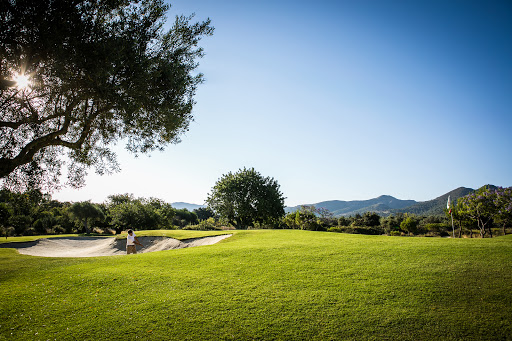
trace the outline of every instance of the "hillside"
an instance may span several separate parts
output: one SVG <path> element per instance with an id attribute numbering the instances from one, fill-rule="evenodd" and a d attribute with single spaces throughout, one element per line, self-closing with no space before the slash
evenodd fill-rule
<path id="1" fill-rule="evenodd" d="M 341 201 L 337 200 L 320 202 L 312 205 L 318 208 L 324 208 L 330 211 L 336 216 L 348 216 L 369 211 L 386 214 L 395 209 L 401 209 L 417 203 L 415 200 L 401 200 L 388 195 L 383 195 L 376 198 L 367 200 L 345 201 Z M 293 207 L 287 207 L 285 211 L 287 212 L 293 212 L 299 209 L 301 205 Z"/>
<path id="2" fill-rule="evenodd" d="M 334 216 L 351 216 L 358 213 L 361 214 L 365 212 L 374 212 L 384 216 L 396 213 L 409 213 L 419 215 L 445 215 L 443 210 L 446 206 L 448 196 L 451 196 L 452 204 L 456 202 L 458 198 L 462 197 L 474 191 L 475 189 L 460 187 L 429 201 L 419 202 L 412 200 L 400 200 L 388 195 L 383 195 L 376 198 L 367 200 L 345 201 L 334 200 L 332 201 L 326 201 L 308 205 L 306 206 L 314 206 L 318 208 L 325 208 L 334 214 Z M 292 207 L 286 207 L 286 213 L 297 211 L 302 205 Z M 486 185 L 492 188 L 496 187 L 492 185 Z"/>
<path id="3" fill-rule="evenodd" d="M 460 187 L 432 200 L 423 202 L 419 202 L 415 204 L 408 207 L 391 211 L 391 213 L 410 213 L 418 215 L 444 215 L 444 209 L 446 208 L 448 196 L 451 198 L 452 204 L 456 203 L 457 199 L 475 191 L 474 189 L 462 187 Z M 496 188 L 493 186 L 488 184 L 492 188 Z"/>

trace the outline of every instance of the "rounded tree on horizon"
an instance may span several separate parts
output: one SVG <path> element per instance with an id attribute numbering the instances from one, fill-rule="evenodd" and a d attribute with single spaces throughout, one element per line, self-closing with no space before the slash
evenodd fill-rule
<path id="1" fill-rule="evenodd" d="M 208 207 L 221 217 L 226 219 L 237 228 L 241 229 L 245 229 L 255 224 L 272 224 L 277 222 L 284 214 L 284 199 L 283 195 L 280 191 L 280 186 L 274 178 L 263 176 L 253 168 L 248 169 L 244 168 L 235 173 L 230 172 L 222 176 L 216 183 L 212 189 L 206 201 Z"/>

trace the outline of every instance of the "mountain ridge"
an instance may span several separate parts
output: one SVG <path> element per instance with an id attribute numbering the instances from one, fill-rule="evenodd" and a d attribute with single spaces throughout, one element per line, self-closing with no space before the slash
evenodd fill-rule
<path id="1" fill-rule="evenodd" d="M 459 198 L 475 191 L 474 189 L 463 187 L 459 187 L 432 200 L 424 201 L 406 200 L 398 199 L 390 195 L 382 195 L 376 198 L 365 200 L 344 201 L 338 200 L 324 201 L 304 206 L 314 206 L 317 208 L 323 208 L 328 210 L 336 217 L 345 216 L 349 216 L 366 212 L 374 212 L 381 215 L 386 215 L 400 213 L 410 213 L 418 215 L 444 215 L 444 209 L 449 195 L 453 204 Z M 299 205 L 291 207 L 286 207 L 285 210 L 286 213 L 294 212 L 304 205 Z M 491 185 L 485 185 L 489 186 L 495 187 Z"/>
<path id="2" fill-rule="evenodd" d="M 420 215 L 444 215 L 444 208 L 446 208 L 447 201 L 449 195 L 451 200 L 454 205 L 458 199 L 466 195 L 475 191 L 474 189 L 463 187 L 459 187 L 434 199 L 427 201 L 417 203 L 405 208 L 396 210 L 391 213 L 410 213 Z"/>

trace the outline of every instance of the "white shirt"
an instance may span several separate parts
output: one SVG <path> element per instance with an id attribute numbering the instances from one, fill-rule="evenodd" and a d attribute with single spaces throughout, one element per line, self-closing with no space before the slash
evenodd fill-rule
<path id="1" fill-rule="evenodd" d="M 128 234 L 127 239 L 127 246 L 134 245 L 135 245 L 134 241 L 136 236 L 135 233 L 132 233 L 132 235 Z"/>

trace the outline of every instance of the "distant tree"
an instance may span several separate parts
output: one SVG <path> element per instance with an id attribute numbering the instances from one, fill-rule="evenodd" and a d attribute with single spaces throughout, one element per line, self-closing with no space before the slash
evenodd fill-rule
<path id="1" fill-rule="evenodd" d="M 119 194 L 109 195 L 107 199 L 107 206 L 112 207 L 110 206 L 115 206 L 124 203 L 128 203 L 134 201 L 135 199 L 134 195 L 129 193 L 125 193 L 127 194 Z"/>
<path id="2" fill-rule="evenodd" d="M 264 177 L 253 168 L 249 169 L 244 168 L 235 173 L 229 173 L 221 177 L 216 183 L 209 194 L 207 200 L 208 207 L 238 228 L 246 228 L 256 222 L 260 224 L 269 224 L 276 223 L 284 214 L 284 197 L 280 191 L 280 187 L 276 180 L 270 177 Z"/>
<path id="3" fill-rule="evenodd" d="M 46 196 L 41 193 L 41 191 L 33 189 L 23 192 L 13 192 L 5 188 L 0 191 L 0 200 L 5 206 L 9 214 L 8 220 L 3 223 L 8 226 L 8 230 L 12 232 L 16 235 L 32 234 L 36 233 L 32 226 L 32 225 L 37 216 L 41 204 L 42 204 L 47 200 Z"/>
<path id="4" fill-rule="evenodd" d="M 364 226 L 364 223 L 362 215 L 360 213 L 356 213 L 352 218 L 351 216 L 351 226 Z"/>
<path id="5" fill-rule="evenodd" d="M 503 235 L 507 234 L 506 233 L 506 226 L 512 226 L 512 187 L 505 188 L 499 187 L 495 190 L 496 196 L 494 201 L 497 211 L 495 217 L 495 222 L 501 224 L 502 228 Z"/>
<path id="6" fill-rule="evenodd" d="M 412 216 L 407 216 L 400 224 L 400 229 L 409 233 L 410 234 L 416 234 L 418 230 L 419 222 L 419 221 L 416 217 Z"/>
<path id="7" fill-rule="evenodd" d="M 393 231 L 399 231 L 400 229 L 401 222 L 405 219 L 405 217 L 403 213 L 396 213 L 398 214 L 393 214 L 381 219 L 381 225 L 387 233 L 391 233 Z"/>
<path id="8" fill-rule="evenodd" d="M 373 212 L 365 212 L 362 217 L 363 226 L 373 227 L 375 226 L 379 226 L 380 224 L 380 217 L 377 213 Z"/>
<path id="9" fill-rule="evenodd" d="M 494 216 L 499 212 L 494 202 L 497 198 L 496 192 L 485 185 L 484 187 L 473 193 L 458 199 L 461 203 L 459 214 L 463 215 L 468 218 L 475 220 L 479 229 L 481 238 L 483 238 L 488 231 L 492 238 L 492 230 L 491 228 Z"/>
<path id="10" fill-rule="evenodd" d="M 351 222 L 350 219 L 344 216 L 342 216 L 338 218 L 338 226 L 349 226 Z"/>
<path id="11" fill-rule="evenodd" d="M 31 226 L 33 221 L 31 216 L 22 214 L 11 215 L 8 222 L 10 226 L 12 226 L 15 235 L 19 235 L 19 236 L 27 234 L 33 234 L 33 231 L 28 231 Z"/>
<path id="12" fill-rule="evenodd" d="M 199 223 L 198 222 L 198 218 L 196 214 L 197 213 L 192 212 L 185 208 L 181 209 L 175 209 L 175 214 L 173 222 L 176 225 L 182 228 L 188 225 L 195 224 Z"/>
<path id="13" fill-rule="evenodd" d="M 297 225 L 296 220 L 296 212 L 291 212 L 289 213 L 288 213 L 284 216 L 283 221 L 284 225 L 291 229 L 297 229 L 301 228 Z"/>
<path id="14" fill-rule="evenodd" d="M 458 238 L 461 238 L 464 231 L 468 231 L 472 239 L 473 235 L 473 227 L 476 227 L 476 221 L 468 216 L 468 215 L 464 213 L 464 205 L 462 200 L 456 200 L 451 206 L 451 214 L 448 209 L 444 209 L 445 214 L 447 219 L 451 220 L 452 215 L 453 216 L 454 224 L 459 229 Z"/>
<path id="15" fill-rule="evenodd" d="M 71 205 L 70 203 L 64 203 L 62 207 L 57 209 L 58 211 L 55 215 L 57 220 L 57 224 L 56 226 L 60 232 L 69 233 L 75 232 L 75 225 L 73 219 L 74 219 L 72 215 L 68 210 Z"/>
<path id="16" fill-rule="evenodd" d="M 216 215 L 215 214 L 210 208 L 206 207 L 206 208 L 201 207 L 199 208 L 193 210 L 193 211 L 197 216 L 200 221 L 210 219 L 208 218 L 212 218 Z"/>
<path id="17" fill-rule="evenodd" d="M 0 202 L 0 227 L 5 235 L 7 233 L 7 229 L 9 225 L 8 222 L 13 212 L 12 208 L 8 204 L 4 202 Z"/>
<path id="18" fill-rule="evenodd" d="M 82 223 L 86 234 L 92 233 L 89 226 L 89 223 L 99 219 L 104 219 L 104 214 L 102 210 L 96 205 L 88 201 L 81 202 L 77 202 L 72 205 L 68 210 L 74 218 Z"/>
<path id="19" fill-rule="evenodd" d="M 318 208 L 316 208 L 316 214 L 318 217 L 318 223 L 323 227 L 321 228 L 325 230 L 330 227 L 333 226 L 337 225 L 337 220 L 334 216 L 332 212 L 325 208 L 321 207 Z"/>
<path id="20" fill-rule="evenodd" d="M 43 211 L 38 213 L 37 217 L 38 218 L 34 221 L 33 226 L 37 233 L 40 234 L 52 233 L 53 227 L 57 224 L 57 220 L 53 214 L 49 211 Z"/>
<path id="21" fill-rule="evenodd" d="M 144 203 L 143 199 L 136 199 L 129 202 L 124 202 L 109 208 L 109 216 L 110 214 L 112 224 L 116 231 L 116 233 L 120 233 L 124 230 L 131 229 L 129 228 L 144 230 L 157 228 L 160 224 L 160 217 L 158 214 L 156 209 L 150 204 Z"/>
<path id="22" fill-rule="evenodd" d="M 110 216 L 112 226 L 118 234 L 127 229 L 140 227 L 139 222 L 139 213 L 141 205 L 131 201 L 129 202 L 125 202 L 115 205 L 109 207 L 109 218 Z"/>
<path id="23" fill-rule="evenodd" d="M 159 227 L 165 229 L 169 229 L 173 228 L 173 220 L 176 214 L 176 210 L 173 208 L 171 204 L 167 203 L 163 203 L 157 210 L 157 213 L 159 217 Z"/>
<path id="24" fill-rule="evenodd" d="M 170 6 L 162 0 L 76 0 L 72 1 L 38 0 L 3 0 L 0 7 L 0 176 L 10 188 L 56 186 L 59 182 L 64 152 L 68 150 L 68 184 L 77 187 L 83 185 L 87 169 L 94 167 L 99 174 L 116 171 L 118 167 L 115 155 L 109 147 L 119 141 L 127 141 L 127 149 L 135 153 L 146 153 L 180 141 L 180 136 L 189 129 L 197 86 L 205 79 L 196 69 L 204 51 L 198 45 L 201 38 L 214 33 L 209 20 L 191 24 L 192 17 L 178 16 L 168 31 L 164 31 L 165 15 Z M 15 77 L 28 79 L 29 87 L 16 86 Z"/>
<path id="25" fill-rule="evenodd" d="M 319 223 L 317 215 L 317 211 L 315 206 L 302 205 L 299 210 L 295 211 L 295 223 L 300 229 L 305 230 L 309 230 L 316 231 L 321 229 L 321 225 Z"/>

